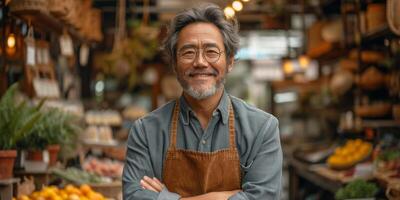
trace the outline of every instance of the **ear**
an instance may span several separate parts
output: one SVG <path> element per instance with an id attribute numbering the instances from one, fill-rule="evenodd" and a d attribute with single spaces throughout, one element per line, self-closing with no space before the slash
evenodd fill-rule
<path id="1" fill-rule="evenodd" d="M 228 66 L 228 73 L 232 71 L 234 63 L 234 57 L 232 57 L 228 59 L 227 68 Z"/>

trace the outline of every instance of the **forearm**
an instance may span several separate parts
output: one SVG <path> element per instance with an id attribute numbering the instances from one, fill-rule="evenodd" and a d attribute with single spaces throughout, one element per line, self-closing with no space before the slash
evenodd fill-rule
<path id="1" fill-rule="evenodd" d="M 123 192 L 124 200 L 157 200 L 158 196 L 158 194 L 152 191 L 141 189 L 139 189 L 127 186 L 124 186 Z"/>
<path id="2" fill-rule="evenodd" d="M 212 192 L 196 196 L 182 198 L 179 200 L 227 200 L 227 199 L 235 194 L 241 190 L 232 190 L 234 191 L 230 191 Z"/>

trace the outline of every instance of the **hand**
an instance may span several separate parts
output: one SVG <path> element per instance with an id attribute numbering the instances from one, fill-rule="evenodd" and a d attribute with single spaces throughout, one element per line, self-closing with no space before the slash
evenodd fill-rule
<path id="1" fill-rule="evenodd" d="M 217 199 L 226 200 L 237 193 L 238 192 L 242 191 L 240 190 L 234 190 L 230 191 L 228 191 L 214 192 L 210 193 L 216 196 L 212 196 L 214 197 L 210 199 Z"/>
<path id="2" fill-rule="evenodd" d="M 151 178 L 146 176 L 144 176 L 140 183 L 143 189 L 145 189 L 153 191 L 158 193 L 162 191 L 165 186 L 156 178 L 155 177 Z"/>
<path id="3" fill-rule="evenodd" d="M 238 192 L 242 191 L 240 190 L 234 190 L 232 191 L 228 191 L 212 192 L 196 196 L 188 197 L 179 199 L 182 200 L 226 200 L 237 193 Z"/>

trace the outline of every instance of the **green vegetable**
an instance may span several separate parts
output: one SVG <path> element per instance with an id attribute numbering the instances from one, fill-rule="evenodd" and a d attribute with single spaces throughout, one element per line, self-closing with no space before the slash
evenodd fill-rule
<path id="1" fill-rule="evenodd" d="M 400 151 L 395 149 L 391 150 L 387 150 L 381 153 L 378 158 L 381 160 L 386 161 L 396 160 L 396 159 L 400 158 Z"/>
<path id="2" fill-rule="evenodd" d="M 52 172 L 56 175 L 70 182 L 72 182 L 79 185 L 81 184 L 96 183 L 103 183 L 102 177 L 95 174 L 80 170 L 81 169 L 73 168 L 69 168 L 65 170 L 57 169 L 53 169 Z"/>
<path id="3" fill-rule="evenodd" d="M 358 179 L 351 182 L 345 186 L 345 187 L 338 190 L 335 195 L 335 199 L 340 200 L 356 198 L 370 198 L 375 196 L 375 195 L 378 191 L 378 187 L 373 183 L 369 183 L 364 180 Z"/>

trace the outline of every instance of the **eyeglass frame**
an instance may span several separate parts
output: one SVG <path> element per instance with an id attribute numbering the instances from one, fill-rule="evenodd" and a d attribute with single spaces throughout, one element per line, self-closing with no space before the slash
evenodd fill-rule
<path id="1" fill-rule="evenodd" d="M 218 52 L 218 57 L 215 61 L 211 62 L 208 59 L 205 55 L 205 54 L 206 53 L 201 53 L 204 60 L 205 60 L 209 63 L 214 63 L 218 62 L 222 54 L 226 52 L 225 51 L 221 51 L 219 47 L 214 45 L 209 45 L 199 48 L 194 47 L 191 45 L 187 47 L 182 47 L 177 53 L 177 58 L 180 59 L 184 60 L 188 60 L 189 59 L 184 59 L 180 56 L 182 55 L 181 51 L 187 49 L 194 49 L 195 53 L 195 55 L 193 59 L 192 59 L 188 62 L 183 62 L 189 64 L 189 63 L 193 63 L 197 58 L 199 53 L 198 53 L 201 49 L 204 52 L 204 49 L 208 48 L 213 47 L 217 49 L 218 49 L 219 53 Z"/>

